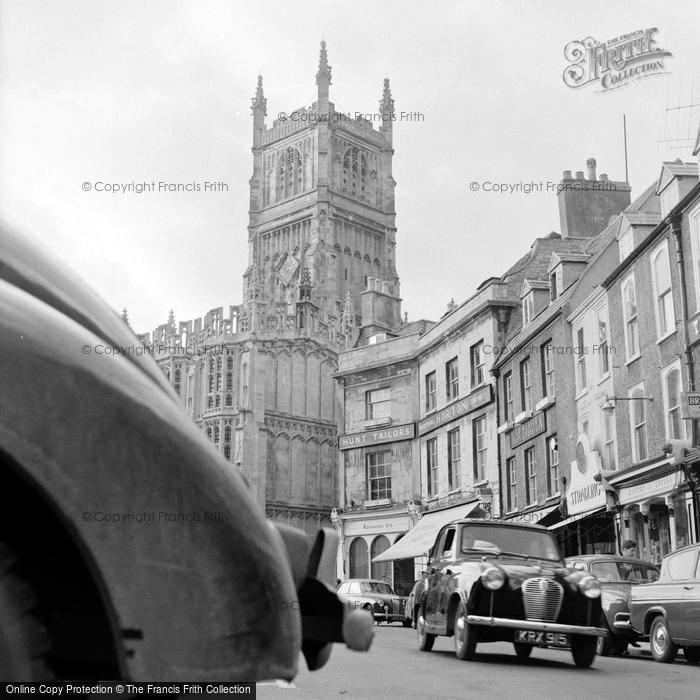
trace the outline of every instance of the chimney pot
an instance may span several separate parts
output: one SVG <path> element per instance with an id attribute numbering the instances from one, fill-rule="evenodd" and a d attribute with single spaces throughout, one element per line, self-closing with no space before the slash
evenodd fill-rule
<path id="1" fill-rule="evenodd" d="M 382 293 L 386 294 L 390 294 L 390 286 L 388 281 L 382 281 L 381 284 L 381 289 Z"/>
<path id="2" fill-rule="evenodd" d="M 589 158 L 587 161 L 588 180 L 596 181 L 596 158 Z"/>
<path id="3" fill-rule="evenodd" d="M 578 180 L 582 180 L 584 179 L 584 175 L 583 171 L 576 171 L 576 179 Z"/>
<path id="4" fill-rule="evenodd" d="M 607 182 L 608 180 L 608 175 L 604 173 L 601 173 L 600 176 L 600 181 Z"/>
<path id="5" fill-rule="evenodd" d="M 570 170 L 564 170 L 563 173 L 563 179 L 572 179 L 572 171 Z"/>

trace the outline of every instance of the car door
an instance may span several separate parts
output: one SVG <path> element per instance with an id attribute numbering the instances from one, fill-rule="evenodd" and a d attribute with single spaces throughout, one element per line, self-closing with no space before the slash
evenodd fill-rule
<path id="1" fill-rule="evenodd" d="M 682 584 L 683 592 L 683 622 L 684 626 L 683 637 L 689 641 L 693 642 L 700 643 L 700 549 L 695 549 L 696 560 L 691 579 Z"/>
<path id="2" fill-rule="evenodd" d="M 437 564 L 440 575 L 438 593 L 437 608 L 435 616 L 435 622 L 442 630 L 446 629 L 447 619 L 447 612 L 449 599 L 454 589 L 455 565 L 455 553 L 456 527 L 450 527 L 445 531 L 440 543 L 440 550 L 438 554 L 439 558 Z"/>
<path id="3" fill-rule="evenodd" d="M 442 577 L 441 564 L 441 554 L 446 535 L 446 531 L 442 530 L 438 536 L 435 544 L 431 553 L 430 563 L 428 568 L 429 572 L 427 584 L 427 588 L 425 610 L 425 617 L 428 628 L 432 631 L 439 623 L 440 616 L 441 582 Z"/>
<path id="4" fill-rule="evenodd" d="M 698 550 L 694 548 L 679 551 L 668 557 L 668 568 L 669 582 L 661 586 L 658 592 L 660 601 L 666 610 L 668 626 L 673 640 L 685 638 L 686 634 L 686 624 L 684 618 L 684 600 L 686 595 L 696 589 L 695 583 L 692 578 L 695 572 Z"/>

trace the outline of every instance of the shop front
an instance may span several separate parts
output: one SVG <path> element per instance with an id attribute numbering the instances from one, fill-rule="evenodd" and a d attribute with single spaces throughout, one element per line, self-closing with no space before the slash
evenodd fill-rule
<path id="1" fill-rule="evenodd" d="M 601 456 L 598 451 L 592 450 L 587 436 L 579 435 L 576 449 L 576 459 L 571 462 L 570 476 L 567 484 L 565 504 L 560 508 L 566 518 L 548 527 L 556 533 L 561 550 L 566 557 L 581 554 L 612 554 L 616 552 L 618 538 L 615 523 L 612 489 L 603 477 Z"/>
<path id="2" fill-rule="evenodd" d="M 635 540 L 641 558 L 660 564 L 662 558 L 676 549 L 692 542 L 693 507 L 691 493 L 685 482 L 681 468 L 665 460 L 641 473 L 637 472 L 629 475 L 622 475 L 614 480 L 618 493 L 620 511 L 620 526 L 623 540 Z"/>

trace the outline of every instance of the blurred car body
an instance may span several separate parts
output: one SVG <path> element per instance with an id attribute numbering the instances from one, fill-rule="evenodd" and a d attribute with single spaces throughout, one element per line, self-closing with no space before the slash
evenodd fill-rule
<path id="1" fill-rule="evenodd" d="M 634 630 L 649 637 L 650 649 L 656 661 L 670 663 L 675 659 L 680 646 L 683 650 L 686 661 L 694 664 L 700 662 L 700 544 L 693 544 L 671 553 L 662 560 L 660 576 L 656 582 L 633 587 L 630 599 L 630 624 Z"/>
<path id="2" fill-rule="evenodd" d="M 633 630 L 629 623 L 629 601 L 633 586 L 653 582 L 659 578 L 659 569 L 652 562 L 615 555 L 591 554 L 593 555 L 579 555 L 567 558 L 565 562 L 568 567 L 587 572 L 596 577 L 601 585 L 601 601 L 603 617 L 600 623 L 600 627 L 605 627 L 610 631 L 607 636 L 598 638 L 598 654 L 603 656 L 614 655 L 622 655 L 627 649 L 630 642 L 636 642 L 646 637 Z"/>
<path id="3" fill-rule="evenodd" d="M 350 579 L 340 584 L 337 591 L 340 598 L 349 610 L 365 610 L 371 613 L 376 622 L 399 622 L 409 627 L 411 623 L 404 613 L 406 597 L 398 596 L 389 584 L 383 581 L 370 579 Z"/>

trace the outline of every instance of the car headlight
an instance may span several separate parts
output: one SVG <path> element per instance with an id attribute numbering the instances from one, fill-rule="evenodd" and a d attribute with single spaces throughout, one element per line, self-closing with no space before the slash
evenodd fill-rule
<path id="1" fill-rule="evenodd" d="M 597 598 L 601 596 L 601 586 L 599 582 L 595 577 L 588 575 L 589 576 L 584 576 L 579 580 L 577 585 L 580 591 L 589 598 Z"/>
<path id="2" fill-rule="evenodd" d="M 499 567 L 491 566 L 484 570 L 484 571 L 481 575 L 481 581 L 485 588 L 492 591 L 500 589 L 503 585 L 505 581 L 505 574 Z"/>

